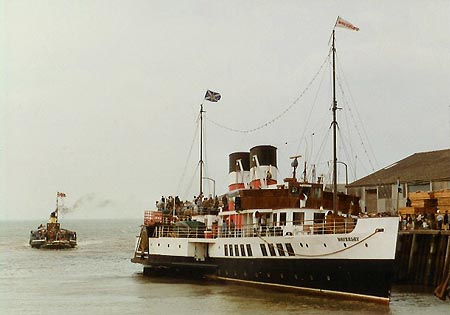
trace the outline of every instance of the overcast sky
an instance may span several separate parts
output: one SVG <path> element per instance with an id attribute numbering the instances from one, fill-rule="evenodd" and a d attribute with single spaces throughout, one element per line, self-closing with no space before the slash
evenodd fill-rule
<path id="1" fill-rule="evenodd" d="M 359 27 L 359 32 L 338 28 L 336 32 L 339 120 L 340 130 L 338 159 L 349 164 L 349 182 L 418 152 L 450 148 L 450 1 L 242 1 L 130 1 L 98 0 L 72 1 L 2 0 L 0 6 L 0 120 L 0 219 L 46 219 L 54 208 L 56 191 L 66 192 L 67 218 L 117 217 L 140 218 L 144 210 L 150 210 L 162 195 L 178 195 L 185 200 L 198 194 L 198 174 L 194 174 L 199 160 L 197 118 L 206 89 L 220 92 L 223 98 L 217 103 L 205 102 L 205 175 L 216 181 L 216 194 L 224 193 L 227 187 L 228 155 L 233 152 L 248 151 L 252 146 L 269 144 L 278 147 L 279 180 L 291 174 L 289 156 L 302 154 L 301 163 L 316 164 L 318 174 L 327 174 L 330 159 L 331 87 L 330 83 L 329 38 L 338 15 Z M 205 180 L 205 193 L 212 193 L 212 181 Z M 345 182 L 344 170 L 339 168 L 339 182 Z"/>

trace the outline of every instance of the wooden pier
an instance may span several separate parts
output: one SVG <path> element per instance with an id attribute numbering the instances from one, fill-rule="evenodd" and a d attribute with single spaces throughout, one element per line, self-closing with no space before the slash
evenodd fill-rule
<path id="1" fill-rule="evenodd" d="M 450 269 L 450 231 L 436 230 L 408 230 L 399 232 L 396 257 L 395 283 L 402 284 L 414 284 L 435 287 L 443 283 L 448 276 Z"/>

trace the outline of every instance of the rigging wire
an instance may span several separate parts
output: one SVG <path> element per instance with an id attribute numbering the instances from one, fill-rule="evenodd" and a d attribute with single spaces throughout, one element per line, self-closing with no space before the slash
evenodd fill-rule
<path id="1" fill-rule="evenodd" d="M 355 123 L 354 126 L 356 130 L 369 163 L 373 172 L 375 169 L 375 167 L 371 157 L 372 156 L 375 161 L 375 164 L 378 164 L 373 150 L 371 146 L 369 141 L 367 140 L 369 148 L 367 148 L 364 139 L 369 139 L 366 131 L 363 125 L 361 124 L 362 134 L 359 128 L 357 122 L 362 122 L 362 119 L 356 106 L 355 108 L 355 112 L 357 116 L 356 119 L 353 115 L 353 111 L 350 106 L 348 102 L 344 103 L 348 106 L 348 111 L 352 118 Z M 350 96 L 352 102 L 355 103 L 353 96 L 351 92 L 343 70 L 339 62 L 338 63 L 338 69 L 340 74 L 342 74 L 342 80 L 338 80 L 338 86 L 340 87 L 343 98 L 346 101 L 344 90 L 342 86 L 341 81 L 343 81 L 346 86 Z"/>
<path id="2" fill-rule="evenodd" d="M 314 160 L 311 156 L 310 160 L 310 164 L 314 164 L 316 167 L 316 174 L 319 169 L 319 165 L 324 164 L 319 162 L 323 155 L 326 147 L 326 143 L 327 143 L 331 133 L 331 126 L 333 125 L 328 126 L 328 128 L 320 126 L 321 123 L 317 123 L 316 127 L 312 128 L 314 130 L 318 129 L 327 130 L 325 135 L 323 138 L 319 148 L 316 154 Z M 330 79 L 330 83 L 332 79 L 332 73 L 331 68 L 332 70 L 331 58 L 328 58 L 328 64 L 330 71 L 326 72 L 324 72 L 324 77 L 327 72 L 330 76 L 329 81 Z M 311 176 L 313 171 L 311 167 L 307 172 L 307 176 Z M 330 84 L 330 96 L 332 93 L 332 87 Z M 329 171 L 329 166 L 327 161 L 328 168 L 326 172 L 328 175 Z M 328 57 L 330 57 L 332 52 L 330 47 L 330 51 Z M 327 119 L 322 119 L 318 121 L 324 121 Z M 331 103 L 329 110 L 331 110 L 331 108 L 332 104 Z M 317 95 L 319 91 L 318 89 L 317 93 Z M 312 157 L 313 153 L 311 153 Z M 315 161 L 314 163 L 311 161 Z"/>
<path id="3" fill-rule="evenodd" d="M 348 107 L 348 113 L 349 113 L 354 123 L 354 127 L 356 131 L 361 142 L 361 145 L 367 158 L 370 167 L 370 171 L 366 171 L 367 173 L 371 172 L 375 172 L 375 166 L 372 160 L 372 157 L 376 165 L 380 165 L 379 164 L 376 159 L 376 156 L 372 147 L 368 139 L 367 133 L 362 123 L 362 119 L 356 106 L 354 112 L 355 110 L 358 119 L 357 120 L 353 114 L 353 111 L 348 101 L 347 100 L 345 92 L 341 82 L 343 81 L 349 93 L 352 103 L 355 103 L 353 96 L 350 89 L 343 70 L 339 61 L 338 64 L 339 77 L 343 77 L 337 80 L 344 104 Z M 387 198 L 391 193 L 390 186 L 380 185 L 378 188 L 377 193 L 383 198 Z M 344 144 L 344 150 L 348 155 L 348 152 Z M 366 144 L 364 138 L 367 140 L 367 147 Z M 353 151 L 353 147 L 351 147 L 351 151 Z M 364 167 L 366 165 L 360 164 Z"/>
<path id="4" fill-rule="evenodd" d="M 313 110 L 315 108 L 317 100 L 319 93 L 320 90 L 326 74 L 328 72 L 324 71 L 322 76 L 317 90 L 312 105 L 308 114 L 305 126 L 304 125 L 302 136 L 299 138 L 302 139 L 305 137 L 306 131 L 310 122 Z M 324 61 L 327 62 L 328 60 L 328 64 L 329 64 L 331 60 L 330 55 L 331 57 L 331 49 L 328 54 L 327 59 Z M 301 142 L 299 142 L 299 143 L 296 150 L 297 155 L 299 153 L 300 149 Z M 304 159 L 307 159 L 306 155 Z M 312 156 L 312 151 L 311 154 Z"/>
<path id="5" fill-rule="evenodd" d="M 208 151 L 206 146 L 207 144 L 206 132 L 206 127 L 204 124 L 203 129 L 203 149 L 204 147 L 203 154 L 204 157 L 203 164 L 204 173 L 203 171 L 203 177 L 207 177 L 209 176 L 209 173 L 207 161 L 208 161 L 207 154 Z M 207 181 L 208 183 L 208 187 L 209 191 L 211 191 L 210 182 L 211 181 Z M 202 192 L 204 196 L 206 196 L 205 192 L 205 188 L 203 184 L 203 190 Z M 206 121 L 206 113 L 203 117 L 204 117 Z M 199 179 L 203 182 L 203 178 Z"/>
<path id="6" fill-rule="evenodd" d="M 187 157 L 185 161 L 186 161 L 180 180 L 178 181 L 177 190 L 175 191 L 180 191 L 181 188 L 180 187 L 185 177 L 188 165 L 189 162 L 191 157 L 194 145 L 198 136 L 198 133 L 199 125 L 200 124 L 196 123 L 196 127 L 189 151 Z M 188 186 L 189 188 L 192 184 L 192 179 L 191 182 L 189 186 Z M 198 122 L 199 116 L 197 118 L 197 122 Z"/>
<path id="7" fill-rule="evenodd" d="M 195 179 L 197 172 L 198 171 L 199 171 L 200 162 L 196 164 L 198 165 L 197 166 L 195 170 L 192 175 L 191 179 L 189 183 L 190 184 L 186 186 L 186 189 L 184 193 L 184 196 L 187 196 L 189 191 L 190 192 L 192 192 L 188 190 L 193 187 L 193 183 Z"/>
<path id="8" fill-rule="evenodd" d="M 331 130 L 331 125 L 327 130 L 327 132 L 321 143 L 319 148 L 316 154 L 316 159 L 315 157 L 314 161 L 319 161 L 321 157 L 324 152 L 326 146 L 325 145 L 328 141 L 329 136 L 330 138 Z M 308 173 L 309 176 L 309 172 L 313 171 L 311 169 Z M 318 163 L 316 163 L 316 166 L 318 166 Z"/>
<path id="9" fill-rule="evenodd" d="M 319 68 L 319 69 L 315 74 L 312 79 L 305 88 L 295 100 L 282 112 L 274 118 L 254 128 L 245 130 L 241 130 L 232 128 L 218 123 L 208 118 L 206 119 L 213 124 L 221 128 L 225 129 L 229 131 L 240 133 L 249 133 L 254 132 L 267 127 L 282 117 L 297 104 L 310 88 L 317 78 L 321 72 L 330 57 L 331 50 Z"/>
<path id="10" fill-rule="evenodd" d="M 351 161 L 351 156 L 348 150 L 348 147 L 350 147 L 350 150 L 352 150 L 351 147 L 352 146 L 347 146 L 346 143 L 351 143 L 349 139 L 347 137 L 347 141 L 345 140 L 346 138 L 345 134 L 344 134 L 340 128 L 338 129 L 338 133 L 341 139 L 343 139 L 343 141 L 341 141 L 342 145 L 342 149 L 348 161 Z M 354 171 L 354 167 L 353 163 L 348 163 L 348 167 L 350 168 L 350 174 L 352 170 L 353 171 Z M 346 177 L 349 178 L 349 177 L 350 176 Z"/>

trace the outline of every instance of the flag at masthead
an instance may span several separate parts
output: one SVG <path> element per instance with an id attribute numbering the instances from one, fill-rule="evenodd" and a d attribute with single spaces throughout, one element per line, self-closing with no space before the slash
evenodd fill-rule
<path id="1" fill-rule="evenodd" d="M 359 31 L 359 28 L 355 26 L 351 23 L 345 20 L 338 16 L 335 26 L 345 28 L 352 30 Z"/>
<path id="2" fill-rule="evenodd" d="M 205 98 L 205 100 L 212 102 L 218 102 L 221 98 L 221 97 L 220 93 L 214 92 L 210 90 L 207 90 L 207 91 L 204 98 Z"/>

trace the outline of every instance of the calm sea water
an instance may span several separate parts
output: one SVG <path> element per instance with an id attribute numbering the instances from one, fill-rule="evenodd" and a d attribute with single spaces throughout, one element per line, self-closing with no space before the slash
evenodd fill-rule
<path id="1" fill-rule="evenodd" d="M 43 222 L 35 221 L 21 221 L 0 222 L 0 314 L 144 314 L 174 314 L 193 315 L 212 314 L 217 315 L 228 314 L 325 314 L 329 315 L 342 314 L 428 314 L 450 314 L 450 302 L 437 299 L 429 291 L 400 287 L 394 287 L 390 306 L 383 306 L 364 302 L 332 300 L 290 293 L 274 292 L 264 289 L 210 281 L 188 281 L 176 279 L 149 278 L 142 276 L 142 266 L 131 263 L 136 236 L 139 231 L 140 220 L 129 220 L 83 221 L 67 220 L 62 222 L 63 227 L 77 231 L 78 237 L 78 248 L 58 251 L 31 249 L 28 244 L 29 232 Z"/>

